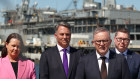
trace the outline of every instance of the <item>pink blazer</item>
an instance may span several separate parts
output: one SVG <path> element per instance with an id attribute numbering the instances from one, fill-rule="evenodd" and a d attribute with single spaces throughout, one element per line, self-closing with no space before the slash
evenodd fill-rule
<path id="1" fill-rule="evenodd" d="M 32 61 L 28 60 L 25 60 L 20 58 L 18 62 L 18 68 L 17 79 L 36 79 L 35 69 L 35 65 Z M 0 79 L 16 79 L 16 77 L 13 69 L 10 61 L 7 55 L 6 57 L 2 58 L 0 58 Z"/>

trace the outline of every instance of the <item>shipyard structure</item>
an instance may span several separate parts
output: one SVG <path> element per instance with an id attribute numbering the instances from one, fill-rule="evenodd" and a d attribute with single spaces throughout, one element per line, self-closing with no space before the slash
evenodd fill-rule
<path id="1" fill-rule="evenodd" d="M 129 29 L 131 35 L 130 36 L 131 41 L 130 42 L 129 48 L 136 49 L 139 51 L 138 48 L 140 48 L 139 41 L 140 43 L 140 11 L 136 10 L 135 9 L 133 5 L 128 7 L 124 7 L 123 5 L 117 5 L 116 0 L 102 0 L 102 3 L 98 2 L 96 2 L 93 0 L 84 0 L 83 3 L 83 8 L 81 9 L 77 9 L 77 0 L 73 0 L 73 3 L 75 7 L 74 9 L 59 11 L 50 7 L 46 8 L 37 8 L 37 2 L 35 2 L 30 8 L 29 5 L 30 1 L 28 0 L 22 0 L 22 5 L 17 5 L 16 9 L 14 10 L 3 10 L 1 11 L 3 15 L 4 19 L 4 24 L 0 26 L 0 32 L 1 45 L 5 41 L 7 36 L 11 33 L 15 32 L 20 34 L 22 37 L 26 46 L 34 46 L 32 47 L 38 46 L 42 48 L 43 46 L 47 46 L 47 47 L 56 45 L 56 41 L 54 35 L 55 31 L 55 27 L 58 22 L 63 21 L 70 23 L 71 27 L 72 36 L 71 37 L 71 46 L 77 47 L 81 47 L 92 48 L 92 44 L 91 42 L 93 38 L 92 39 L 93 32 L 96 27 L 106 27 L 111 33 L 111 38 L 113 39 L 115 31 L 120 28 L 125 27 Z M 110 47 L 114 47 L 113 41 Z"/>

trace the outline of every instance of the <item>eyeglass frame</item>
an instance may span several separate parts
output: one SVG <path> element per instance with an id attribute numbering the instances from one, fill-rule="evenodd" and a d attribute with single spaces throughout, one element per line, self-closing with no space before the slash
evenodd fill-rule
<path id="1" fill-rule="evenodd" d="M 93 42 L 95 42 L 97 44 L 101 44 L 102 41 L 103 44 L 107 44 L 110 40 L 93 40 Z"/>
<path id="2" fill-rule="evenodd" d="M 116 38 L 117 42 L 122 42 L 123 39 L 123 42 L 128 43 L 130 40 L 130 38 Z"/>

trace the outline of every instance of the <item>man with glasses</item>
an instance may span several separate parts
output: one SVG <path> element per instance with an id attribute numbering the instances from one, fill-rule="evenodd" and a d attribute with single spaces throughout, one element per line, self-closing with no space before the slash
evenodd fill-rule
<path id="1" fill-rule="evenodd" d="M 130 74 L 126 59 L 121 55 L 117 54 L 114 52 L 110 50 L 109 51 L 109 47 L 112 41 L 110 37 L 110 33 L 109 32 L 106 28 L 102 27 L 99 27 L 95 29 L 93 36 L 93 44 L 96 49 L 96 51 L 92 52 L 85 56 L 80 59 L 79 64 L 77 68 L 76 74 L 76 78 L 74 79 L 130 79 Z"/>
<path id="2" fill-rule="evenodd" d="M 128 46 L 130 42 L 130 34 L 128 30 L 129 29 L 123 28 L 120 29 L 119 28 L 115 34 L 114 41 L 114 43 L 116 48 L 114 50 L 117 54 L 121 54 L 124 55 L 127 60 L 130 71 L 131 77 L 131 79 L 140 79 L 140 55 L 135 53 L 135 52 L 132 51 L 128 49 Z"/>

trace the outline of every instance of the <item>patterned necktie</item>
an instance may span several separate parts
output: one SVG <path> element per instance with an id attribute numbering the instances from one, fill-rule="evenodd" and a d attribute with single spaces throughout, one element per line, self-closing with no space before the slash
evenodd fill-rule
<path id="1" fill-rule="evenodd" d="M 68 76 L 68 62 L 66 50 L 68 49 L 63 49 L 63 53 L 64 51 L 63 56 L 63 64 L 66 76 L 67 78 Z"/>
<path id="2" fill-rule="evenodd" d="M 105 62 L 106 57 L 102 56 L 104 57 L 100 57 L 102 60 L 101 71 L 101 75 L 102 79 L 107 79 L 107 70 Z"/>

